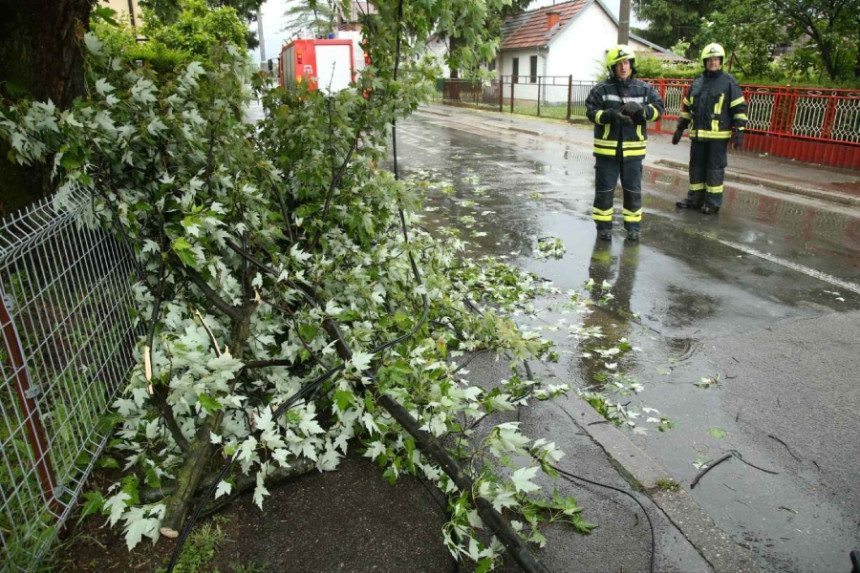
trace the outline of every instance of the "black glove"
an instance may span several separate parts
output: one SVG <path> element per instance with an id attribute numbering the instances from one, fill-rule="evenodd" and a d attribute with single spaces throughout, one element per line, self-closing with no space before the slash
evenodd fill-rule
<path id="1" fill-rule="evenodd" d="M 744 135 L 744 131 L 740 129 L 735 129 L 731 139 L 731 144 L 734 149 L 740 149 L 743 147 Z"/>
<path id="2" fill-rule="evenodd" d="M 621 113 L 635 119 L 643 120 L 645 119 L 644 108 L 640 103 L 633 101 L 624 104 L 620 109 Z"/>
<path id="3" fill-rule="evenodd" d="M 685 118 L 681 118 L 677 124 L 676 130 L 672 138 L 672 144 L 676 146 L 681 139 L 684 131 L 689 125 L 689 120 Z"/>
<path id="4" fill-rule="evenodd" d="M 632 124 L 632 119 L 628 116 L 622 113 L 620 113 L 620 109 L 609 109 L 604 111 L 604 115 L 608 123 L 616 123 L 625 125 Z"/>

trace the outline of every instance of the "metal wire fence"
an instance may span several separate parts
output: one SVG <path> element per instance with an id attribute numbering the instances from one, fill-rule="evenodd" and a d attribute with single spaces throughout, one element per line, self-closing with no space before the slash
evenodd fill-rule
<path id="1" fill-rule="evenodd" d="M 87 478 L 106 443 L 109 429 L 101 420 L 118 390 L 123 386 L 132 365 L 132 350 L 136 333 L 131 313 L 133 255 L 106 232 L 80 226 L 78 215 L 88 208 L 86 199 L 80 196 L 59 209 L 49 198 L 2 222 L 0 233 L 0 321 L 4 341 L 0 349 L 0 544 L 0 568 L 5 571 L 28 571 L 37 564 L 71 513 Z"/>

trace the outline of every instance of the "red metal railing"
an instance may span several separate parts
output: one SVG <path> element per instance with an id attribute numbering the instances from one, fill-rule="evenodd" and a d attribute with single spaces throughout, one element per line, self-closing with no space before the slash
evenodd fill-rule
<path id="1" fill-rule="evenodd" d="M 860 90 L 846 90 L 781 86 L 742 85 L 741 87 L 748 104 L 748 134 L 745 140 L 745 150 L 839 167 L 860 168 Z M 666 105 L 664 120 L 677 120 L 684 91 L 693 80 L 646 79 L 657 88 Z M 655 130 L 669 134 L 674 128 L 674 122 L 667 126 L 661 120 Z"/>
<path id="2" fill-rule="evenodd" d="M 839 167 L 860 169 L 860 90 L 847 90 L 777 86 L 741 85 L 744 95 L 747 100 L 749 121 L 745 147 L 749 151 Z M 446 80 L 443 85 L 443 101 L 483 106 L 491 109 L 563 118 L 584 117 L 584 99 L 596 82 L 574 80 L 569 76 L 504 76 L 485 84 L 462 80 Z M 672 133 L 680 113 L 682 96 L 692 79 L 645 79 L 657 88 L 666 105 L 666 113 L 655 126 L 655 132 Z"/>

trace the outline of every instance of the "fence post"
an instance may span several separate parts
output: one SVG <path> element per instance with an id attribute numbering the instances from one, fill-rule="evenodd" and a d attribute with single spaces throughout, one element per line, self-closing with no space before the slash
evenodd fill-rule
<path id="1" fill-rule="evenodd" d="M 568 87 L 567 104 L 567 108 L 566 117 L 567 121 L 570 121 L 571 117 L 572 93 L 572 73 L 569 77 Z"/>
<path id="2" fill-rule="evenodd" d="M 499 78 L 499 113 L 503 112 L 503 89 L 504 85 L 503 78 L 504 76 L 500 75 Z"/>
<path id="3" fill-rule="evenodd" d="M 543 77 L 539 76 L 538 77 L 537 104 L 537 116 L 540 117 L 541 92 L 541 88 L 542 78 Z"/>
<path id="4" fill-rule="evenodd" d="M 828 100 L 827 107 L 825 112 L 825 116 L 820 137 L 828 139 L 832 139 L 832 130 L 835 118 L 836 104 L 836 99 L 831 93 L 827 98 Z"/>
<path id="5" fill-rule="evenodd" d="M 36 398 L 40 388 L 32 386 L 29 371 L 16 327 L 7 308 L 5 291 L 0 284 L 0 319 L 7 358 L 11 372 L 15 380 L 14 385 L 25 423 L 32 453 L 35 463 L 44 499 L 49 508 L 56 513 L 57 505 L 53 490 L 53 470 L 49 456 L 47 441 Z"/>
<path id="6" fill-rule="evenodd" d="M 514 87 L 516 82 L 515 80 L 516 76 L 512 76 L 511 86 L 510 105 L 510 113 L 513 113 L 514 109 Z"/>

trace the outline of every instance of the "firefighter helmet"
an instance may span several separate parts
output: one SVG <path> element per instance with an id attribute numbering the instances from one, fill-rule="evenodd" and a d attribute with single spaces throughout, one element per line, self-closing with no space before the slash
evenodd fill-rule
<path id="1" fill-rule="evenodd" d="M 629 46 L 623 45 L 617 45 L 607 50 L 606 63 L 610 76 L 614 75 L 614 66 L 618 63 L 625 60 L 630 60 L 631 64 L 631 70 L 635 73 L 635 53 Z"/>
<path id="2" fill-rule="evenodd" d="M 701 62 L 704 68 L 706 65 L 706 59 L 713 57 L 719 57 L 722 64 L 725 57 L 725 53 L 724 49 L 720 44 L 714 43 L 710 43 L 703 48 L 701 55 Z"/>

